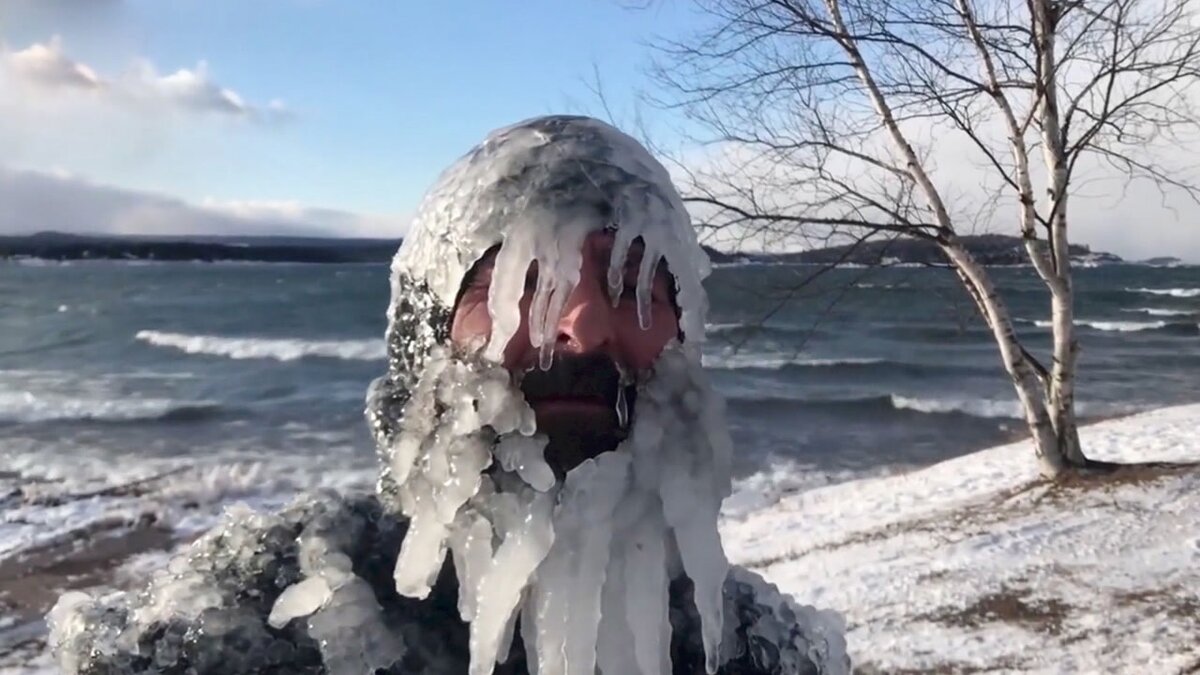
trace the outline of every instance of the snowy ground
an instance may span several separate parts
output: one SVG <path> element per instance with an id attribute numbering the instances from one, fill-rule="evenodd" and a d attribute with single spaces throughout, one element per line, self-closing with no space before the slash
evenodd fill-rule
<path id="1" fill-rule="evenodd" d="M 857 671 L 865 673 L 966 673 L 987 672 L 1200 674 L 1200 470 L 1136 471 L 1119 480 L 1083 481 L 1055 488 L 1038 480 L 1034 456 L 1027 441 L 976 453 L 908 474 L 857 481 L 809 491 L 724 525 L 725 543 L 733 561 L 755 569 L 805 603 L 841 609 L 849 624 L 848 642 Z M 1080 436 L 1088 453 L 1096 459 L 1125 462 L 1157 461 L 1200 462 L 1200 404 L 1150 412 L 1085 428 Z"/>
<path id="2" fill-rule="evenodd" d="M 1118 480 L 1051 487 L 1038 480 L 1032 449 L 1024 442 L 987 450 L 907 474 L 866 479 L 815 489 L 722 522 L 726 548 L 733 561 L 755 569 L 805 603 L 842 610 L 849 623 L 849 643 L 857 672 L 868 674 L 1014 672 L 1065 673 L 1200 673 L 1200 469 L 1170 472 L 1138 471 Z M 124 585 L 163 563 L 165 542 L 152 523 L 133 530 L 97 530 L 90 539 L 86 555 L 54 556 L 44 565 L 0 559 L 0 673 L 54 673 L 39 636 L 7 616 L 16 604 L 42 605 L 52 586 Z M 1095 458 L 1116 461 L 1200 461 L 1200 404 L 1155 411 L 1086 427 L 1081 434 L 1086 449 Z M 123 562 L 121 551 L 142 553 Z"/>

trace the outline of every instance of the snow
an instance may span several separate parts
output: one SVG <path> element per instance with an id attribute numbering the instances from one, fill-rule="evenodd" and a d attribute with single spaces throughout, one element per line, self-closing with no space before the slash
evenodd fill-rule
<path id="1" fill-rule="evenodd" d="M 1196 637 L 1200 622 L 1200 472 L 1189 471 L 1141 481 L 1053 488 L 1040 481 L 1033 449 L 1023 442 L 986 450 L 913 472 L 813 489 L 747 515 L 722 521 L 722 534 L 732 562 L 757 571 L 805 604 L 836 608 L 847 617 L 849 650 L 856 667 L 873 666 L 878 672 L 982 669 L 1044 673 L 1075 672 L 1176 672 L 1200 663 Z M 1200 462 L 1200 404 L 1156 410 L 1083 428 L 1080 438 L 1092 458 L 1120 462 Z"/>

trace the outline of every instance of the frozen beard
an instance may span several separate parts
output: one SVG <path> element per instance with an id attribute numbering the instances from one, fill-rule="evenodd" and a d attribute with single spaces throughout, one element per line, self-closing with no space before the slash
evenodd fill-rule
<path id="1" fill-rule="evenodd" d="M 504 369 L 473 357 L 434 351 L 404 410 L 405 428 L 382 450 L 398 489 L 399 507 L 411 521 L 394 573 L 398 592 L 418 599 L 428 595 L 449 550 L 459 582 L 459 612 L 470 625 L 471 675 L 483 675 L 508 658 L 517 619 L 532 670 L 542 673 L 586 674 L 670 673 L 668 582 L 682 571 L 693 581 L 709 673 L 716 670 L 722 626 L 722 591 L 728 568 L 717 530 L 718 507 L 730 490 L 731 444 L 724 423 L 723 403 L 713 393 L 700 366 L 676 343 L 665 349 L 652 372 L 641 378 L 629 436 L 614 450 L 586 459 L 558 482 L 542 455 L 548 439 L 536 431 L 535 415 Z"/>

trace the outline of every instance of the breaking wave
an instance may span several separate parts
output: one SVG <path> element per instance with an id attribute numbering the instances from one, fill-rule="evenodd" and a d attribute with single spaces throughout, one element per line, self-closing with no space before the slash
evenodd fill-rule
<path id="1" fill-rule="evenodd" d="M 331 340 L 327 341 L 292 339 L 243 338 L 196 335 L 146 330 L 136 333 L 136 339 L 155 346 L 174 348 L 187 353 L 220 356 L 236 359 L 274 359 L 280 361 L 291 361 L 308 357 L 319 357 L 349 360 L 381 360 L 387 357 L 383 339 L 357 340 Z"/>
<path id="2" fill-rule="evenodd" d="M 1174 323 L 1166 321 L 1153 321 L 1147 322 L 1125 321 L 1076 320 L 1075 325 L 1105 332 L 1120 332 L 1125 333 L 1168 329 L 1174 332 L 1182 332 L 1190 334 L 1196 330 L 1197 326 L 1190 323 Z M 1047 328 L 1052 326 L 1052 322 L 1045 320 L 1036 320 L 1029 323 L 1041 328 Z"/>
<path id="3" fill-rule="evenodd" d="M 218 404 L 207 402 L 188 402 L 165 399 L 130 399 L 76 398 L 58 395 L 35 395 L 25 392 L 0 392 L 0 423 L 85 422 L 187 422 L 204 420 L 218 415 L 222 409 Z"/>
<path id="4" fill-rule="evenodd" d="M 1006 418 L 1021 419 L 1023 415 L 1018 401 L 980 398 L 925 398 L 905 396 L 896 394 L 877 395 L 847 398 L 792 398 L 775 396 L 761 397 L 735 397 L 728 400 L 730 407 L 752 409 L 758 412 L 773 408 L 782 413 L 793 413 L 799 408 L 835 415 L 860 418 L 864 415 L 876 415 L 899 411 L 929 414 L 959 414 L 982 418 Z"/>
<path id="5" fill-rule="evenodd" d="M 1143 293 L 1148 294 L 1174 297 L 1177 298 L 1187 298 L 1200 297 L 1200 288 L 1176 288 L 1162 289 L 1140 288 L 1126 288 L 1125 290 L 1129 292 Z"/>
<path id="6" fill-rule="evenodd" d="M 1156 308 L 1135 308 L 1133 309 L 1123 309 L 1122 311 L 1130 313 L 1143 313 L 1152 316 L 1190 316 L 1197 313 L 1195 310 L 1187 310 Z"/>
<path id="7" fill-rule="evenodd" d="M 930 399 L 914 397 L 908 397 L 892 394 L 889 398 L 892 407 L 898 410 L 910 410 L 923 413 L 960 413 L 983 418 L 1007 418 L 1018 419 L 1023 418 L 1023 411 L 1018 401 L 975 398 L 955 399 Z"/>
<path id="8" fill-rule="evenodd" d="M 813 368 L 872 365 L 882 364 L 886 360 L 879 358 L 810 358 L 798 356 L 794 357 L 777 355 L 745 354 L 733 353 L 731 354 L 705 354 L 703 358 L 703 367 L 718 370 L 760 369 L 765 370 L 780 370 L 791 367 Z"/>
<path id="9" fill-rule="evenodd" d="M 1024 419 L 1024 411 L 1017 399 L 973 397 L 934 397 L 912 396 L 893 393 L 852 398 L 808 399 L 770 396 L 761 398 L 746 397 L 728 399 L 730 409 L 745 409 L 760 412 L 774 408 L 781 414 L 794 414 L 799 410 L 819 411 L 824 414 L 860 419 L 865 415 L 880 415 L 897 412 L 930 415 L 961 415 L 983 419 L 1007 420 Z M 1076 402 L 1076 411 L 1079 416 L 1104 416 L 1134 412 L 1141 409 L 1137 406 L 1109 403 Z"/>

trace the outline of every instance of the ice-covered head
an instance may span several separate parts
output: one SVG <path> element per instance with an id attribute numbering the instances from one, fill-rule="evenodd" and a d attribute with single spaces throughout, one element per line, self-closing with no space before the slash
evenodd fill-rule
<path id="1" fill-rule="evenodd" d="M 473 333 L 453 336 L 480 349 L 481 356 L 519 373 L 552 362 L 556 352 L 571 351 L 570 338 L 560 329 L 564 314 L 570 322 L 584 294 L 608 296 L 619 320 L 615 338 L 600 351 L 622 371 L 642 370 L 647 350 L 655 355 L 668 338 L 682 338 L 687 354 L 698 361 L 707 304 L 701 282 L 710 270 L 685 208 L 665 168 L 631 137 L 600 121 L 584 117 L 552 116 L 533 119 L 496 131 L 444 172 L 423 200 L 406 239 L 393 263 L 388 335 L 389 374 L 377 384 L 369 415 L 378 437 L 390 436 L 399 422 L 402 409 L 434 346 L 450 344 L 453 329 L 462 327 L 456 312 L 466 315 Z M 485 293 L 469 292 L 481 275 L 486 275 Z M 650 348 L 629 344 L 652 337 Z M 585 334 L 584 341 L 604 338 Z M 670 297 L 661 304 L 661 289 Z M 576 344 L 576 351 L 594 351 Z"/>
<path id="2" fill-rule="evenodd" d="M 397 591 L 410 597 L 427 595 L 449 553 L 460 583 L 460 613 L 471 626 L 472 673 L 485 673 L 506 656 L 517 617 L 537 672 L 662 672 L 670 642 L 666 587 L 671 578 L 686 573 L 694 585 L 710 672 L 716 667 L 722 622 L 721 590 L 728 567 L 716 528 L 720 501 L 729 494 L 730 444 L 722 406 L 699 365 L 706 301 L 701 284 L 710 267 L 665 168 L 632 138 L 595 119 L 557 116 L 534 119 L 497 131 L 445 172 L 424 200 L 393 265 L 388 335 L 389 372 L 373 385 L 367 408 L 383 461 L 382 498 L 410 519 L 396 569 Z"/>

